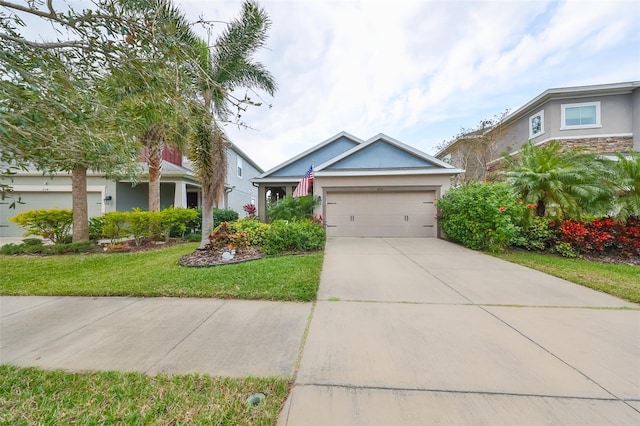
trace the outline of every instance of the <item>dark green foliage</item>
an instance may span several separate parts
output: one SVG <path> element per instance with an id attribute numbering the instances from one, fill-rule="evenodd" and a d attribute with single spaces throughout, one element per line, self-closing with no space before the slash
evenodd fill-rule
<path id="1" fill-rule="evenodd" d="M 546 217 L 535 216 L 523 224 L 520 233 L 513 243 L 513 245 L 519 247 L 532 251 L 543 251 L 554 246 L 557 239 L 557 234 L 554 228 L 551 226 L 552 220 Z"/>
<path id="2" fill-rule="evenodd" d="M 26 235 L 36 235 L 51 239 L 55 243 L 62 242 L 70 237 L 72 222 L 72 210 L 68 209 L 35 209 L 20 213 L 8 220 L 18 224 L 27 229 Z"/>
<path id="3" fill-rule="evenodd" d="M 233 222 L 239 219 L 239 213 L 231 209 L 213 209 L 213 213 L 214 227 L 217 226 L 223 222 Z"/>
<path id="4" fill-rule="evenodd" d="M 22 244 L 24 244 L 26 246 L 39 246 L 43 245 L 43 240 L 38 238 L 24 238 Z"/>
<path id="5" fill-rule="evenodd" d="M 91 241 L 97 241 L 103 237 L 103 227 L 104 223 L 101 217 L 93 217 L 89 219 L 89 236 Z"/>
<path id="6" fill-rule="evenodd" d="M 312 217 L 314 209 L 318 203 L 311 195 L 301 197 L 296 197 L 296 198 L 288 196 L 274 204 L 268 207 L 268 216 L 271 221 L 282 220 L 298 220 Z"/>
<path id="7" fill-rule="evenodd" d="M 507 164 L 507 169 L 502 173 L 524 203 L 537 205 L 535 213 L 539 216 L 550 215 L 578 218 L 584 213 L 603 213 L 611 204 L 613 189 L 607 182 L 613 174 L 607 161 L 594 155 L 582 154 L 575 150 L 564 150 L 561 142 L 553 141 L 547 145 L 537 146 L 530 143 L 524 145 L 516 158 L 506 156 L 504 160 Z"/>
<path id="8" fill-rule="evenodd" d="M 28 243 L 26 239 L 22 244 L 7 244 L 0 247 L 0 253 L 7 255 L 39 254 L 43 255 L 56 254 L 70 254 L 85 253 L 91 251 L 96 247 L 94 243 L 90 242 L 70 243 L 61 243 L 53 245 L 44 245 L 41 240 L 29 239 Z M 33 240 L 40 241 L 37 245 Z"/>
<path id="9" fill-rule="evenodd" d="M 309 220 L 294 221 L 290 222 L 279 220 L 271 223 L 270 227 L 265 233 L 262 248 L 266 254 L 273 254 L 287 252 L 292 252 L 322 250 L 324 247 L 326 236 L 325 231 L 323 227 Z"/>
<path id="10" fill-rule="evenodd" d="M 472 182 L 461 187 L 450 190 L 436 203 L 441 212 L 440 224 L 448 239 L 458 242 L 471 249 L 487 249 L 491 251 L 500 251 L 515 241 L 520 231 L 520 223 L 523 216 L 525 207 L 518 201 L 514 193 L 505 183 L 488 183 Z"/>

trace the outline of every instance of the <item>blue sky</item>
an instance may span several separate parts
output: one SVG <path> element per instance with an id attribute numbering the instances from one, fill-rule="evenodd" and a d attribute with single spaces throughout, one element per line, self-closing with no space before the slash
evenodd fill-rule
<path id="1" fill-rule="evenodd" d="M 456 135 L 463 128 L 469 128 L 508 109 L 513 110 L 550 88 L 640 80 L 640 1 L 439 1 L 393 0 L 386 1 L 262 0 L 260 4 L 273 20 L 267 49 L 257 56 L 275 76 L 280 89 L 274 97 L 263 96 L 266 104 L 273 104 L 272 108 L 255 108 L 242 118 L 256 130 L 238 129 L 231 125 L 227 126 L 229 137 L 266 170 L 341 131 L 346 131 L 365 140 L 381 132 L 433 155 L 437 144 Z M 189 17 L 228 21 L 240 11 L 239 1 L 179 0 L 178 4 Z"/>

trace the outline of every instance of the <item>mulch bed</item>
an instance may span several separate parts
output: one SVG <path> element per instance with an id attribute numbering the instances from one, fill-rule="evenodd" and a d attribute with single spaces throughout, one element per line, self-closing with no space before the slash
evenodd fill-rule
<path id="1" fill-rule="evenodd" d="M 207 267 L 231 264 L 239 263 L 259 259 L 266 255 L 255 248 L 248 248 L 240 252 L 236 252 L 232 259 L 228 259 L 223 258 L 223 254 L 229 250 L 215 249 L 196 250 L 180 257 L 179 264 L 183 266 L 196 267 Z"/>

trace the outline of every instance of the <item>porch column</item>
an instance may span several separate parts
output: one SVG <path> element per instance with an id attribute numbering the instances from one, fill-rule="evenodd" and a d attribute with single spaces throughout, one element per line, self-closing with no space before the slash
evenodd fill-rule
<path id="1" fill-rule="evenodd" d="M 187 199 L 186 182 L 175 182 L 174 201 L 174 208 L 180 207 L 187 208 Z"/>

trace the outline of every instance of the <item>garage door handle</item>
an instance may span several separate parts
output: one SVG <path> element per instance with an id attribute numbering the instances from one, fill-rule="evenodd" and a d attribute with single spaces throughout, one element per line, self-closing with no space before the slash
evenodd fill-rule
<path id="1" fill-rule="evenodd" d="M 355 221 L 355 216 L 350 216 L 350 221 L 353 222 Z"/>
<path id="2" fill-rule="evenodd" d="M 410 216 L 406 215 L 404 217 L 405 222 L 408 222 L 409 221 L 409 217 Z"/>

